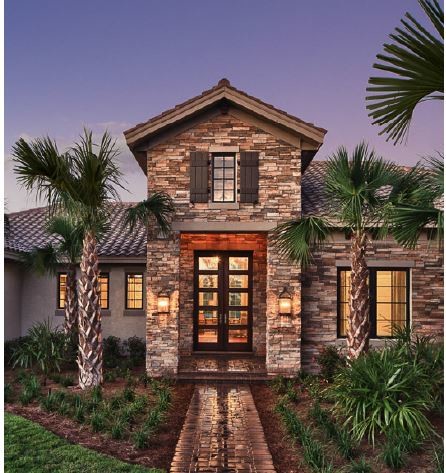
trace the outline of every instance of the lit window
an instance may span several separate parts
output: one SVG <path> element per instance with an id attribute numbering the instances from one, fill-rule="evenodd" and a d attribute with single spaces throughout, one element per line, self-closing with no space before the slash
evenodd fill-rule
<path id="1" fill-rule="evenodd" d="M 143 273 L 127 273 L 126 276 L 126 309 L 143 309 Z"/>
<path id="2" fill-rule="evenodd" d="M 405 269 L 380 269 L 370 268 L 369 273 L 370 309 L 370 338 L 391 337 L 395 327 L 405 327 L 409 322 L 409 271 Z M 349 312 L 350 274 L 350 270 L 343 269 L 338 271 L 338 336 L 345 337 L 347 332 Z"/>
<path id="3" fill-rule="evenodd" d="M 65 273 L 58 273 L 58 280 L 57 301 L 57 305 L 58 309 L 64 309 L 65 307 L 66 296 L 67 280 L 67 274 Z"/>
<path id="4" fill-rule="evenodd" d="M 99 277 L 100 297 L 100 304 L 101 308 L 106 310 L 109 309 L 109 273 L 101 273 Z"/>
<path id="5" fill-rule="evenodd" d="M 236 160 L 234 154 L 215 154 L 212 158 L 212 198 L 213 202 L 235 202 L 236 190 Z"/>

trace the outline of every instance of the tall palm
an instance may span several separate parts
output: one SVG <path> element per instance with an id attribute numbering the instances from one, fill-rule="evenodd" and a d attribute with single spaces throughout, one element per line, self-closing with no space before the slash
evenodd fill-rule
<path id="1" fill-rule="evenodd" d="M 67 269 L 66 282 L 66 288 L 64 330 L 66 334 L 72 334 L 77 331 L 78 319 L 78 306 L 77 289 L 76 266 L 79 262 L 82 249 L 83 235 L 83 228 L 67 215 L 51 216 L 46 224 L 47 234 L 56 236 L 57 240 L 56 244 L 48 243 L 43 248 L 35 248 L 24 256 L 24 261 L 27 267 L 39 274 L 48 274 L 55 275 L 61 264 L 66 265 Z"/>
<path id="2" fill-rule="evenodd" d="M 316 216 L 308 216 L 299 220 L 286 222 L 275 230 L 274 241 L 280 253 L 305 266 L 311 262 L 312 252 L 326 240 L 332 230 L 340 227 L 345 228 L 350 237 L 351 281 L 347 336 L 348 354 L 350 358 L 356 358 L 364 351 L 368 349 L 369 335 L 369 294 L 368 279 L 369 271 L 365 257 L 370 241 L 370 231 L 382 224 L 390 196 L 388 186 L 400 178 L 400 174 L 396 166 L 375 155 L 365 144 L 361 143 L 354 150 L 350 157 L 345 147 L 340 147 L 329 160 L 326 173 L 325 190 L 331 204 L 330 214 L 323 218 Z"/>
<path id="3" fill-rule="evenodd" d="M 395 33 L 390 36 L 394 43 L 384 44 L 384 54 L 378 54 L 377 58 L 380 62 L 373 64 L 374 68 L 389 74 L 379 77 L 370 77 L 367 92 L 372 93 L 365 99 L 371 102 L 367 107 L 374 124 L 382 127 L 380 134 L 388 134 L 388 140 L 393 140 L 395 144 L 402 141 L 407 134 L 414 110 L 419 103 L 429 100 L 443 100 L 444 86 L 444 14 L 438 0 L 418 0 L 438 35 L 432 34 L 421 25 L 410 13 L 406 13 L 405 18 L 401 20 L 403 28 L 396 28 Z"/>
<path id="4" fill-rule="evenodd" d="M 428 157 L 409 172 L 416 177 L 413 184 L 408 192 L 402 194 L 392 207 L 390 215 L 390 221 L 392 228 L 392 233 L 398 243 L 407 248 L 415 248 L 423 229 L 429 228 L 436 232 L 438 241 L 443 241 L 444 219 L 443 199 L 444 191 L 444 162 L 443 155 L 437 157 Z"/>
<path id="5" fill-rule="evenodd" d="M 121 174 L 116 163 L 117 149 L 109 134 L 105 132 L 98 146 L 93 142 L 92 133 L 86 130 L 79 140 L 65 153 L 59 153 L 56 143 L 48 137 L 27 142 L 22 138 L 13 146 L 13 158 L 18 179 L 27 190 L 37 190 L 37 195 L 46 198 L 51 213 L 62 210 L 67 212 L 71 217 L 82 224 L 84 231 L 80 268 L 81 275 L 78 287 L 79 305 L 79 353 L 77 362 L 79 367 L 79 384 L 82 389 L 98 385 L 102 382 L 102 335 L 98 275 L 97 235 L 103 230 L 111 212 L 110 199 L 119 200 L 117 189 L 120 185 Z"/>

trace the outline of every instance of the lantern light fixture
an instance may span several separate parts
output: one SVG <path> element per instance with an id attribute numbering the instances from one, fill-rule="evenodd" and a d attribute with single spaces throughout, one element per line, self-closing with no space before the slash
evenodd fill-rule
<path id="1" fill-rule="evenodd" d="M 291 314 L 292 303 L 292 299 L 291 295 L 287 289 L 288 288 L 284 287 L 278 298 L 279 312 L 280 315 L 285 315 L 290 316 Z"/>
<path id="2" fill-rule="evenodd" d="M 158 296 L 157 302 L 158 314 L 168 314 L 169 312 L 170 298 L 168 293 L 163 291 L 161 291 L 158 295 Z"/>

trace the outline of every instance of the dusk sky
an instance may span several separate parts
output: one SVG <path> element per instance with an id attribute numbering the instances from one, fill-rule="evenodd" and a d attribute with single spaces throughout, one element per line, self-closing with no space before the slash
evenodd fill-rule
<path id="1" fill-rule="evenodd" d="M 363 138 L 386 158 L 408 165 L 416 163 L 422 156 L 443 149 L 443 103 L 438 101 L 423 104 L 416 109 L 407 144 L 395 146 L 378 135 L 379 128 L 372 125 L 365 108 L 365 90 L 375 57 L 406 11 L 410 11 L 425 24 L 424 15 L 416 0 L 369 0 L 271 1 L 257 0 L 231 1 L 197 0 L 181 1 L 119 0 L 70 1 L 50 0 L 5 0 L 5 194 L 8 212 L 34 207 L 39 204 L 16 184 L 10 157 L 12 144 L 21 136 L 29 139 L 47 134 L 56 140 L 61 150 L 71 144 L 86 125 L 98 134 L 107 129 L 117 138 L 122 151 L 120 159 L 130 193 L 122 193 L 122 199 L 136 201 L 146 197 L 145 176 L 124 144 L 122 131 L 210 88 L 226 76 L 234 86 L 305 120 L 328 129 L 325 142 L 316 159 L 324 159 L 341 144 L 351 148 Z"/>

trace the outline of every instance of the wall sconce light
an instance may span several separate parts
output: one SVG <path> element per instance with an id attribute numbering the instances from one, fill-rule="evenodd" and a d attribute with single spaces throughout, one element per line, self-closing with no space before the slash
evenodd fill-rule
<path id="1" fill-rule="evenodd" d="M 158 314 L 168 314 L 169 312 L 170 298 L 168 293 L 166 292 L 161 291 L 158 295 L 157 304 Z"/>
<path id="2" fill-rule="evenodd" d="M 278 300 L 279 310 L 279 314 L 282 315 L 286 315 L 290 317 L 291 313 L 292 303 L 291 305 L 292 298 L 286 287 L 285 286 L 283 290 L 280 294 Z"/>

